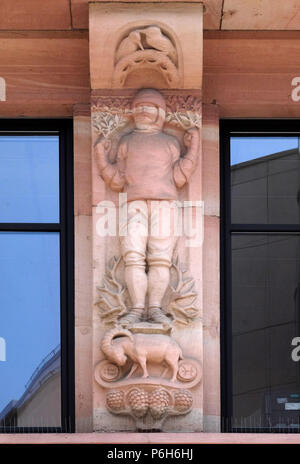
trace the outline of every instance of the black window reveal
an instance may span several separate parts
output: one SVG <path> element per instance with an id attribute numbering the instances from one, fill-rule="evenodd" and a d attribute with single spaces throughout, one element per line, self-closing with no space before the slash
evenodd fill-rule
<path id="1" fill-rule="evenodd" d="M 222 409 L 223 431 L 238 432 L 300 432 L 300 363 L 299 359 L 300 323 L 300 122 L 293 120 L 223 120 L 221 124 L 221 173 L 222 195 L 221 231 L 222 327 Z"/>
<path id="2" fill-rule="evenodd" d="M 73 221 L 73 173 L 72 120 L 0 120 L 0 376 L 1 380 L 0 395 L 0 432 L 74 432 L 74 322 L 73 308 L 74 304 Z"/>

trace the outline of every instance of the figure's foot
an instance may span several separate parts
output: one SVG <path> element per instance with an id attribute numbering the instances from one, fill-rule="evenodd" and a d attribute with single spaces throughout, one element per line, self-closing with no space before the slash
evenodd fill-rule
<path id="1" fill-rule="evenodd" d="M 129 313 L 122 317 L 119 321 L 120 325 L 124 327 L 126 327 L 133 324 L 141 321 L 143 312 L 145 310 L 142 308 L 132 308 Z"/>
<path id="2" fill-rule="evenodd" d="M 170 319 L 162 312 L 161 308 L 157 307 L 150 307 L 148 312 L 149 316 L 149 320 L 150 319 L 154 322 L 159 323 L 165 326 L 170 326 Z"/>

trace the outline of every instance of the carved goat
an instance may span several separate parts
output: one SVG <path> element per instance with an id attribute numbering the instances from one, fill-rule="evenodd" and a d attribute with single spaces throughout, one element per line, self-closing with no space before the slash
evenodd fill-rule
<path id="1" fill-rule="evenodd" d="M 133 364 L 127 378 L 131 377 L 139 366 L 143 369 L 143 378 L 149 377 L 147 369 L 147 361 L 155 363 L 160 363 L 164 362 L 172 369 L 172 376 L 171 381 L 175 381 L 177 376 L 179 360 L 183 358 L 181 349 L 175 340 L 166 335 L 160 334 L 133 334 L 127 330 L 118 328 L 114 328 L 107 332 L 104 337 L 101 344 L 101 349 L 109 360 L 115 363 L 119 366 L 124 366 L 128 358 L 132 360 Z"/>

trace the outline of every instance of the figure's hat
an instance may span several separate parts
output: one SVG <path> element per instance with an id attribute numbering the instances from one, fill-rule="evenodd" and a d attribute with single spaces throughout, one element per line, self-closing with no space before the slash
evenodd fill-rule
<path id="1" fill-rule="evenodd" d="M 164 98 L 160 92 L 156 90 L 152 89 L 142 89 L 137 92 L 137 93 L 134 98 L 132 103 L 132 107 L 133 107 L 138 104 L 143 103 L 147 104 L 146 103 L 154 105 L 166 111 L 166 103 Z"/>

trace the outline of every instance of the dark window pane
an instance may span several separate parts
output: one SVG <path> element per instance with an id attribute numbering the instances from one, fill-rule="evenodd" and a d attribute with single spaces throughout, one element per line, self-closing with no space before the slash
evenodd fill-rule
<path id="1" fill-rule="evenodd" d="M 28 222 L 59 222 L 59 136 L 21 136 L 17 135 L 15 136 L 0 136 L 0 221 L 13 223 L 17 222 L 21 223 Z"/>
<path id="2" fill-rule="evenodd" d="M 232 234 L 232 325 L 233 421 L 233 427 L 243 428 L 256 427 L 295 427 L 300 424 L 300 363 L 292 360 L 292 339 L 300 336 L 300 234 Z"/>
<path id="3" fill-rule="evenodd" d="M 300 215 L 299 195 L 300 189 L 300 160 L 298 137 L 231 137 L 231 218 L 233 223 L 280 224 L 300 224 Z"/>
<path id="4" fill-rule="evenodd" d="M 0 232 L 0 338 L 5 341 L 6 349 L 0 353 L 0 426 L 6 425 L 32 427 L 37 426 L 61 426 L 61 380 L 60 357 L 60 255 L 59 234 L 54 232 Z"/>

